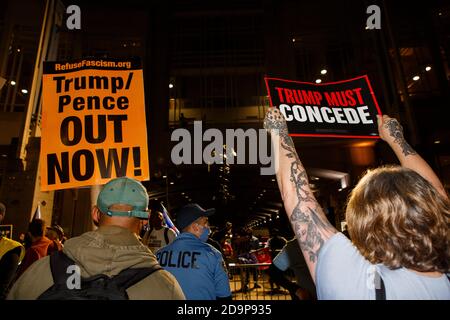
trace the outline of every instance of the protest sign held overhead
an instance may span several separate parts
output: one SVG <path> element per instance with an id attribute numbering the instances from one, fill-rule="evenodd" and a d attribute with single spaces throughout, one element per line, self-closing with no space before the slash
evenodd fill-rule
<path id="1" fill-rule="evenodd" d="M 309 136 L 355 138 L 379 138 L 376 118 L 377 114 L 381 113 L 367 75 L 337 82 L 317 84 L 265 77 L 265 80 L 269 96 L 271 107 L 277 107 L 285 116 L 291 136 Z"/>
<path id="2" fill-rule="evenodd" d="M 69 62 L 44 62 L 41 151 L 40 156 L 41 165 L 40 169 L 41 191 L 80 187 L 105 183 L 112 178 L 123 176 L 133 177 L 138 180 L 149 180 L 149 172 L 144 94 L 143 75 L 139 60 L 89 59 L 83 59 Z"/>

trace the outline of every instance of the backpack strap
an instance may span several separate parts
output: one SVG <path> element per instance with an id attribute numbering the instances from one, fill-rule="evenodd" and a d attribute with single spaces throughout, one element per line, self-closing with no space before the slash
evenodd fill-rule
<path id="1" fill-rule="evenodd" d="M 377 272 L 375 275 L 378 280 L 379 278 L 379 289 L 376 285 L 375 288 L 375 292 L 376 300 L 386 300 L 386 292 L 384 282 L 380 275 Z"/>
<path id="2" fill-rule="evenodd" d="M 169 229 L 170 228 L 164 227 L 164 236 L 166 244 L 166 245 L 169 244 L 169 239 L 168 235 Z"/>
<path id="3" fill-rule="evenodd" d="M 118 274 L 111 280 L 118 288 L 125 290 L 147 277 L 158 270 L 162 270 L 162 267 L 158 264 L 154 265 L 154 266 L 146 268 L 130 268 L 123 270 Z"/>
<path id="4" fill-rule="evenodd" d="M 56 251 L 50 255 L 50 266 L 54 284 L 66 285 L 67 278 L 71 275 L 67 273 L 68 267 L 72 265 L 76 265 L 76 263 L 64 253 L 61 251 Z"/>

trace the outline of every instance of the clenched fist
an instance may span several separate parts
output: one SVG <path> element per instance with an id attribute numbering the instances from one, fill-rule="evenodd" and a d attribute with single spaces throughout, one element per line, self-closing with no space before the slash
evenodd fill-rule
<path id="1" fill-rule="evenodd" d="M 384 116 L 377 115 L 377 121 L 380 138 L 389 143 L 396 141 L 402 140 L 404 139 L 403 132 L 403 128 L 400 124 L 397 119 L 389 117 L 388 115 L 382 115 Z"/>
<path id="2" fill-rule="evenodd" d="M 409 144 L 405 140 L 403 132 L 403 128 L 400 124 L 397 119 L 390 117 L 386 115 L 381 116 L 377 115 L 378 130 L 379 132 L 380 138 L 387 142 L 393 148 L 396 144 L 400 147 L 402 152 L 405 156 L 410 155 L 415 155 L 416 153 Z"/>

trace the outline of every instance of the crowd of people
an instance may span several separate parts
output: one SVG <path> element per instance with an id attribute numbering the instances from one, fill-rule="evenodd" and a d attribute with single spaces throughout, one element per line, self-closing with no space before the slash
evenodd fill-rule
<path id="1" fill-rule="evenodd" d="M 248 229 L 242 228 L 235 230 L 230 222 L 224 228 L 211 233 L 209 218 L 215 211 L 193 203 L 184 206 L 176 214 L 176 230 L 165 225 L 161 205 L 149 201 L 147 190 L 139 181 L 125 177 L 113 179 L 101 190 L 91 214 L 97 229 L 67 240 L 60 226 L 46 227 L 45 221 L 38 219 L 31 220 L 24 244 L 2 237 L 0 241 L 0 297 L 10 299 L 174 299 L 205 300 L 232 299 L 227 263 L 255 264 L 259 262 L 255 253 L 266 245 L 272 264 L 267 272 L 272 290 L 282 287 L 288 290 L 294 300 L 317 299 L 450 299 L 450 282 L 447 277 L 450 258 L 449 240 L 450 204 L 446 191 L 432 169 L 409 145 L 404 138 L 402 128 L 397 120 L 385 116 L 378 119 L 379 136 L 390 146 L 397 156 L 401 165 L 377 168 L 369 171 L 360 180 L 350 195 L 346 213 L 348 236 L 339 232 L 330 223 L 309 187 L 307 175 L 288 132 L 285 119 L 277 109 L 271 108 L 267 114 L 264 125 L 271 135 L 280 139 L 272 139 L 280 166 L 276 176 L 286 211 L 295 237 L 288 241 L 272 228 L 270 237 L 265 244 Z M 251 277 L 255 288 L 261 287 L 254 268 L 241 275 L 241 290 L 248 290 Z M 6 214 L 6 206 L 0 203 L 0 223 Z M 295 282 L 286 276 L 286 270 L 291 270 L 295 276 Z"/>
<path id="2" fill-rule="evenodd" d="M 266 247 L 270 253 L 270 262 L 281 250 L 287 241 L 280 236 L 277 229 L 271 230 L 270 237 L 264 242 L 253 234 L 251 229 L 241 228 L 233 231 L 231 222 L 227 222 L 224 228 L 212 233 L 209 227 L 208 217 L 215 209 L 204 210 L 197 204 L 188 204 L 177 213 L 177 226 L 182 232 L 180 236 L 172 229 L 167 226 L 163 218 L 162 207 L 159 203 L 150 201 L 148 205 L 148 221 L 140 220 L 139 241 L 155 254 L 160 266 L 174 275 L 181 288 L 186 299 L 232 299 L 229 281 L 232 276 L 227 267 L 228 263 L 246 264 L 259 262 L 254 252 Z M 81 264 L 85 268 L 94 269 L 97 273 L 112 276 L 116 275 L 90 265 L 90 258 L 86 261 L 74 255 L 72 239 L 68 242 L 68 247 L 63 246 L 67 238 L 63 229 L 57 225 L 47 227 L 43 219 L 34 219 L 30 222 L 26 240 L 21 243 L 5 238 L 2 244 L 11 243 L 11 250 L 1 259 L 1 273 L 6 277 L 2 283 L 2 299 L 6 298 L 7 289 L 35 262 L 65 248 L 64 252 L 74 264 Z M 105 205 L 103 192 L 99 197 L 99 202 L 93 214 L 93 222 L 103 232 L 105 221 L 114 222 L 113 215 L 121 215 L 107 210 L 116 204 Z M 241 289 L 237 292 L 247 292 L 250 279 L 250 268 L 241 275 Z M 262 288 L 258 283 L 259 275 L 255 267 L 251 271 L 255 288 Z M 39 296 L 17 296 L 14 298 L 47 298 L 47 291 L 43 293 L 38 290 Z M 110 189 L 125 177 L 107 184 Z M 139 182 L 128 179 L 129 183 L 143 188 Z M 10 297 L 20 292 L 20 286 L 17 285 Z M 106 209 L 106 217 L 102 218 L 100 206 Z M 14 254 L 14 263 L 8 262 L 8 258 Z M 47 279 L 38 281 L 47 285 L 51 282 Z M 85 278 L 95 274 L 92 270 L 89 274 L 82 274 Z M 6 208 L 2 203 L 2 217 L 6 212 Z M 38 267 L 42 270 L 48 267 L 48 260 L 47 265 Z M 52 274 L 53 280 L 57 277 Z M 82 250 L 76 245 L 77 250 Z M 117 269 L 119 275 L 121 270 Z"/>
<path id="3" fill-rule="evenodd" d="M 36 261 L 54 252 L 63 250 L 63 244 L 66 238 L 63 230 L 59 225 L 55 225 L 47 227 L 45 221 L 41 219 L 33 219 L 28 226 L 28 231 L 21 242 L 15 241 L 6 237 L 1 237 L 0 242 L 0 299 L 5 299 L 9 288 L 13 282 L 17 279 Z M 6 206 L 0 202 L 0 224 L 6 215 Z"/>

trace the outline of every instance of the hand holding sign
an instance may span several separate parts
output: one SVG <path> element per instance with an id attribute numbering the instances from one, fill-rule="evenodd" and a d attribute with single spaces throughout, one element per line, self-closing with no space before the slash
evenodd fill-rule
<path id="1" fill-rule="evenodd" d="M 377 115 L 377 121 L 380 138 L 387 142 L 388 144 L 392 144 L 395 140 L 404 140 L 403 132 L 403 128 L 398 121 L 394 118 L 392 118 L 387 115 L 382 115 L 384 116 Z M 394 136 L 391 135 L 391 132 L 393 132 Z"/>
<path id="2" fill-rule="evenodd" d="M 284 116 L 280 111 L 279 109 L 274 108 L 270 108 L 267 112 L 264 121 L 264 127 L 270 134 L 274 130 L 280 130 L 280 131 L 288 133 L 288 130 L 286 120 Z"/>
<path id="3" fill-rule="evenodd" d="M 402 152 L 404 156 L 416 154 L 416 153 L 409 144 L 405 140 L 403 132 L 403 128 L 396 118 L 391 118 L 386 115 L 380 116 L 378 114 L 377 119 L 378 127 L 380 138 L 387 142 L 395 151 L 395 147 L 400 147 Z"/>

